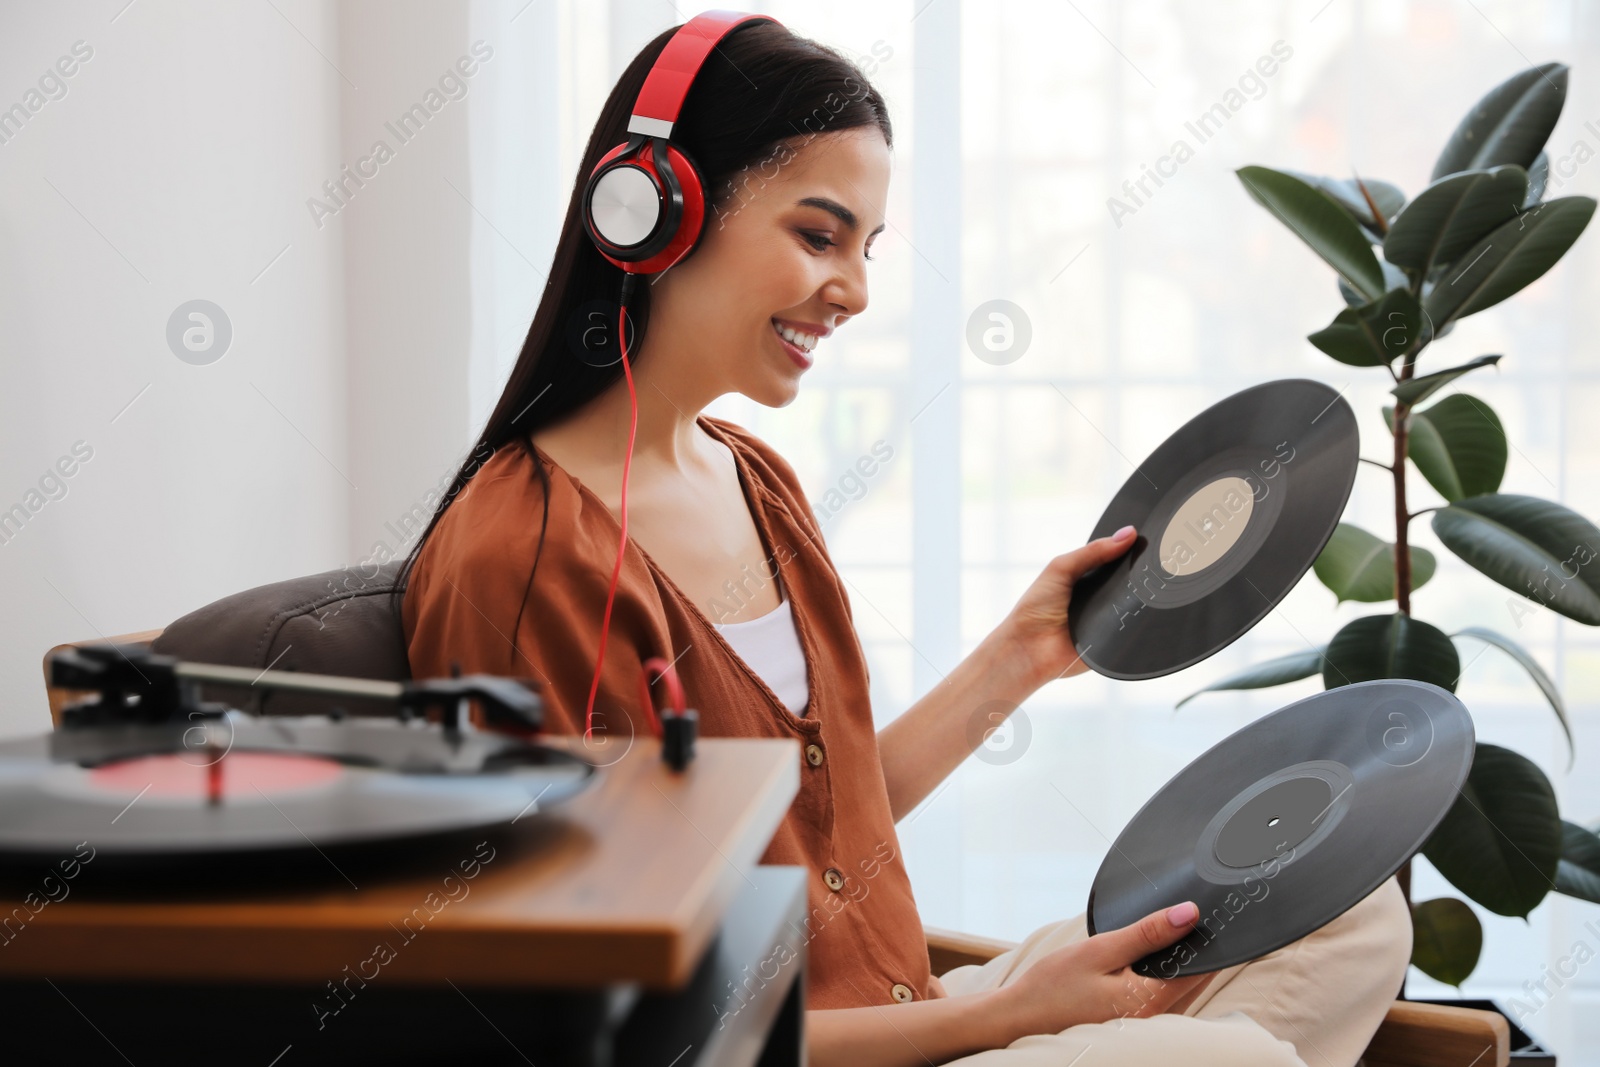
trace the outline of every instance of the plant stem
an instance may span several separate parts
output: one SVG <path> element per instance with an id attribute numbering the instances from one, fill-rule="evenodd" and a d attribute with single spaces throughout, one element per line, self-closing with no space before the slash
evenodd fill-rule
<path id="1" fill-rule="evenodd" d="M 1396 530 L 1395 551 L 1395 588 L 1398 610 L 1410 616 L 1411 572 L 1408 537 L 1410 514 L 1408 510 L 1406 492 L 1406 467 L 1410 405 L 1396 398 L 1393 416 L 1394 449 L 1392 471 L 1394 486 Z M 1412 899 L 1411 892 L 1412 860 L 1407 860 L 1397 873 L 1397 880 L 1409 910 Z M 1427 342 L 1419 337 L 1420 343 L 1404 357 L 1399 382 L 1413 378 L 1415 359 Z M 1414 292 L 1420 297 L 1422 277 L 1420 273 L 1415 280 Z M 1403 976 L 1398 997 L 1406 999 L 1406 982 Z"/>
<path id="2" fill-rule="evenodd" d="M 1411 911 L 1411 862 L 1408 858 L 1395 873 L 1395 879 L 1400 885 L 1400 896 L 1405 897 L 1406 913 Z M 1398 1000 L 1405 1000 L 1405 985 L 1406 977 L 1411 977 L 1411 968 L 1405 968 L 1405 974 L 1400 975 L 1400 990 L 1397 994 Z M 1409 914 L 1405 921 L 1411 921 Z M 1413 925 L 1413 934 L 1416 929 Z"/>
<path id="3" fill-rule="evenodd" d="M 1394 444 L 1392 470 L 1394 485 L 1394 511 L 1396 528 L 1395 545 L 1395 592 L 1398 610 L 1410 616 L 1411 568 L 1408 541 L 1409 515 L 1406 492 L 1406 463 L 1407 453 L 1409 404 L 1397 398 L 1393 414 L 1393 432 Z M 1401 381 L 1409 380 L 1413 375 L 1416 352 L 1410 352 L 1405 356 L 1400 377 Z"/>

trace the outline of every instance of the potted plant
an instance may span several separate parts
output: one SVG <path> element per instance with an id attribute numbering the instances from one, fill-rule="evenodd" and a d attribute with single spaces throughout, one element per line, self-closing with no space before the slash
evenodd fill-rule
<path id="1" fill-rule="evenodd" d="M 1526 600 L 1589 626 L 1600 625 L 1600 528 L 1558 503 L 1500 490 L 1509 447 L 1499 419 L 1485 401 L 1458 388 L 1465 376 L 1498 363 L 1500 355 L 1482 355 L 1441 369 L 1421 365 L 1420 358 L 1462 318 L 1489 309 L 1545 274 L 1578 239 L 1596 209 L 1595 199 L 1577 196 L 1544 199 L 1551 167 L 1544 145 L 1565 103 L 1568 67 L 1551 62 L 1519 73 L 1488 93 L 1462 120 L 1437 160 L 1429 185 L 1410 201 L 1389 182 L 1321 177 L 1250 165 L 1237 172 L 1247 191 L 1334 269 L 1346 306 L 1308 340 L 1335 361 L 1389 374 L 1393 401 L 1383 412 L 1392 437 L 1386 460 L 1362 459 L 1384 470 L 1395 517 L 1393 540 L 1342 522 L 1315 564 L 1315 573 L 1340 602 L 1395 603 L 1395 608 L 1345 624 L 1324 646 L 1280 657 L 1214 683 L 1199 692 L 1268 687 L 1320 674 L 1326 688 L 1379 678 L 1416 678 L 1454 691 L 1463 668 L 1457 642 L 1486 643 L 1519 663 L 1556 714 L 1572 751 L 1571 729 L 1560 692 L 1533 656 L 1500 632 L 1471 626 L 1452 632 L 1413 615 L 1413 594 L 1435 576 L 1435 556 L 1409 542 L 1410 523 L 1427 513 L 1439 541 L 1472 567 L 1525 600 L 1507 597 L 1517 611 L 1534 611 Z M 1526 917 L 1550 890 L 1600 903 L 1600 836 L 1561 817 L 1550 781 L 1533 762 L 1506 748 L 1480 742 L 1462 794 L 1421 851 L 1462 895 L 1497 914 Z M 1412 903 L 1415 966 L 1440 981 L 1459 986 L 1478 963 L 1482 926 L 1463 900 L 1446 897 Z M 1408 480 L 1413 467 L 1443 502 L 1418 508 Z"/>

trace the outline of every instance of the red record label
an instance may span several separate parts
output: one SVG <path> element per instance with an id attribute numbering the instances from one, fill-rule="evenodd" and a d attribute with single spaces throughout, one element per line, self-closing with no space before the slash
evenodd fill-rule
<path id="1" fill-rule="evenodd" d="M 229 754 L 213 761 L 196 754 L 160 754 L 124 760 L 90 769 L 88 776 L 92 785 L 121 795 L 147 791 L 148 796 L 179 799 L 187 797 L 203 802 L 212 795 L 213 782 L 218 783 L 221 797 L 258 798 L 261 794 L 278 797 L 316 789 L 330 784 L 345 773 L 344 765 L 332 759 L 300 754 L 244 751 Z"/>

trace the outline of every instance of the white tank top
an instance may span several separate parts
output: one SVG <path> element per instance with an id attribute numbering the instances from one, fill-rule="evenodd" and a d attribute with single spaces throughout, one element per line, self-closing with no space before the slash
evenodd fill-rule
<path id="1" fill-rule="evenodd" d="M 740 623 L 714 624 L 724 638 L 792 713 L 803 717 L 809 701 L 809 679 L 803 651 L 793 619 L 790 602 L 785 597 L 776 609 L 762 616 Z"/>

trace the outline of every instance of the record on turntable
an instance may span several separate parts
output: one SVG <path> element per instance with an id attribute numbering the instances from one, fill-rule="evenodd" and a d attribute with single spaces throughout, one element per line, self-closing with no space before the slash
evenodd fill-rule
<path id="1" fill-rule="evenodd" d="M 1337 391 L 1316 381 L 1294 379 L 1265 383 L 1230 396 L 1195 417 L 1164 441 L 1125 482 L 1092 530 L 1093 539 L 1133 524 L 1139 536 L 1125 554 L 1076 581 L 1069 607 L 1069 628 L 1079 655 L 1097 673 L 1121 680 L 1149 679 L 1196 664 L 1236 640 L 1270 612 L 1310 568 L 1335 530 L 1354 483 L 1360 445 L 1354 413 Z"/>
<path id="2" fill-rule="evenodd" d="M 1086 910 L 1089 933 L 1121 928 L 1165 907 L 1191 899 L 1199 906 L 1198 926 L 1186 938 L 1133 964 L 1139 974 L 1166 979 L 1212 971 L 1261 957 L 1318 929 L 1369 895 L 1421 848 L 1453 804 L 1473 762 L 1474 730 L 1469 714 L 1453 693 L 1428 683 L 1406 680 L 1376 680 L 1338 687 L 1286 706 L 1231 735 L 1194 760 L 1145 804 L 1118 836 L 1094 879 Z"/>
<path id="3" fill-rule="evenodd" d="M 91 842 L 97 855 L 147 865 L 220 855 L 264 855 L 416 841 L 501 827 L 573 796 L 588 785 L 596 769 L 576 753 L 538 741 L 543 706 L 533 689 L 517 679 L 477 676 L 396 682 L 186 663 L 134 646 L 105 644 L 59 653 L 51 661 L 52 685 L 98 693 L 65 709 L 59 729 L 42 736 L 0 743 L 0 866 L 70 855 L 79 842 Z M 199 699 L 202 682 L 253 687 L 258 694 L 292 690 L 389 703 L 396 717 L 258 716 Z M 475 701 L 489 723 L 515 728 L 519 734 L 476 729 L 468 713 Z"/>

